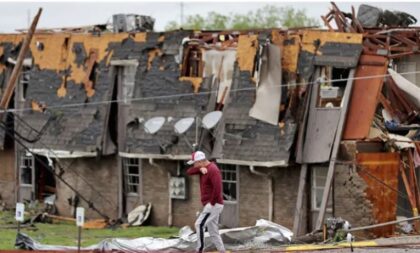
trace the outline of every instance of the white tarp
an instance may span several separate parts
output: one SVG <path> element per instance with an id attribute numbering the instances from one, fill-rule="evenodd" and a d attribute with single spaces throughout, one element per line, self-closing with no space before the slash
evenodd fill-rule
<path id="1" fill-rule="evenodd" d="M 265 46 L 261 55 L 261 60 L 258 85 L 256 93 L 256 100 L 252 108 L 250 109 L 249 116 L 254 118 L 274 125 L 278 124 L 279 113 L 281 98 L 281 54 L 280 49 L 277 45 L 269 44 Z"/>
<path id="2" fill-rule="evenodd" d="M 293 233 L 288 229 L 282 226 L 266 220 L 261 219 L 257 221 L 255 226 L 221 230 L 220 231 L 221 236 L 227 250 L 238 250 L 261 249 L 288 244 L 290 243 Z M 112 238 L 104 240 L 98 244 L 83 248 L 82 250 L 117 251 L 122 252 L 180 252 L 185 251 L 192 252 L 195 250 L 197 237 L 190 228 L 186 226 L 181 229 L 179 233 L 179 237 L 173 239 L 169 239 L 146 237 L 134 239 Z M 20 249 L 35 250 L 53 250 L 62 251 L 77 250 L 77 247 L 53 245 L 45 245 L 36 241 L 24 234 L 20 233 L 17 237 L 16 242 L 16 247 Z M 209 234 L 205 232 L 205 250 L 215 250 L 210 241 Z"/>
<path id="3" fill-rule="evenodd" d="M 389 133 L 385 138 L 385 142 L 386 140 L 394 142 L 395 146 L 399 149 L 401 150 L 411 148 L 416 148 L 412 140 L 409 138 L 408 137 L 395 134 L 391 134 Z"/>
<path id="4" fill-rule="evenodd" d="M 418 107 L 416 108 L 420 108 L 420 87 L 417 86 L 392 69 L 388 69 L 388 72 L 391 74 L 392 78 L 395 82 L 398 87 L 407 94 L 408 98 Z"/>

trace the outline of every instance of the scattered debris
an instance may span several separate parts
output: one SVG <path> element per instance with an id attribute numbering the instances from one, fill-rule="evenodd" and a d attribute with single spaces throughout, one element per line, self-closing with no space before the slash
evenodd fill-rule
<path id="1" fill-rule="evenodd" d="M 264 220 L 258 220 L 255 226 L 220 230 L 221 236 L 227 250 L 266 249 L 277 246 L 286 245 L 290 243 L 293 235 L 291 231 L 280 225 Z M 156 238 L 146 237 L 134 239 L 125 239 L 117 238 L 107 239 L 95 245 L 83 248 L 83 250 L 120 251 L 131 251 L 135 252 L 142 251 L 147 251 L 172 252 L 177 250 L 186 251 L 194 251 L 196 246 L 196 234 L 188 227 L 184 227 L 180 229 L 178 238 L 170 239 Z M 45 245 L 38 242 L 23 233 L 17 235 L 15 246 L 20 249 L 33 250 L 73 250 L 77 247 L 52 245 Z M 206 245 L 205 251 L 213 250 L 212 245 Z M 204 236 L 209 237 L 208 231 Z"/>
<path id="2" fill-rule="evenodd" d="M 149 218 L 152 206 L 152 204 L 150 203 L 145 204 L 147 205 L 141 205 L 135 208 L 129 213 L 127 218 L 129 226 L 140 226 Z"/>

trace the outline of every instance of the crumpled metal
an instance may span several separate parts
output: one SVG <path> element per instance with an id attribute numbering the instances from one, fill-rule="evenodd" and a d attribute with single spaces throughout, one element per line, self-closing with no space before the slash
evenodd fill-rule
<path id="1" fill-rule="evenodd" d="M 227 250 L 242 250 L 271 248 L 274 246 L 279 246 L 289 244 L 293 233 L 288 229 L 278 224 L 262 219 L 256 221 L 256 226 L 220 230 L 221 236 Z M 190 227 L 186 226 L 180 229 L 178 237 L 169 239 L 148 237 L 134 239 L 112 238 L 106 239 L 97 244 L 82 248 L 81 250 L 119 251 L 124 252 L 178 252 L 187 251 L 191 252 L 195 250 L 197 238 L 195 234 Z M 50 245 L 42 244 L 31 238 L 27 234 L 19 233 L 17 236 L 15 246 L 20 249 L 33 250 L 55 250 L 59 251 L 72 250 L 77 250 L 77 247 L 70 246 Z M 208 232 L 205 232 L 205 250 L 215 250 L 210 240 Z"/>

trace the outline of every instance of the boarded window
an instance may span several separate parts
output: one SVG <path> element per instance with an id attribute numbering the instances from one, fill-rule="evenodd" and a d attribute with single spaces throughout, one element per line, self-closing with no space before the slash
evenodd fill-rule
<path id="1" fill-rule="evenodd" d="M 236 201 L 237 199 L 237 191 L 238 177 L 237 166 L 235 165 L 228 165 L 224 164 L 222 165 L 221 166 L 222 179 L 223 187 L 223 199 L 227 201 Z"/>
<path id="2" fill-rule="evenodd" d="M 131 194 L 138 194 L 139 190 L 140 178 L 140 160 L 137 158 L 123 158 L 122 162 L 123 162 L 124 175 L 125 191 L 126 193 Z"/>

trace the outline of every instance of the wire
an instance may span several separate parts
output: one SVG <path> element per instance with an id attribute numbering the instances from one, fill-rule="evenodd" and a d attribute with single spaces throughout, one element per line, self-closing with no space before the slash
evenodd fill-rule
<path id="1" fill-rule="evenodd" d="M 110 204 L 115 207 L 117 207 L 117 205 L 113 202 L 101 194 L 100 191 L 96 190 L 83 176 L 71 168 L 74 161 L 75 163 L 76 159 L 73 159 L 73 162 L 68 165 L 64 170 L 63 167 L 58 158 L 57 160 L 56 158 L 56 162 L 61 172 L 62 171 L 70 171 L 74 173 L 77 177 L 81 178 L 83 182 L 87 185 L 99 196 Z M 13 115 L 18 118 L 20 122 L 26 126 L 33 131 L 34 131 L 39 134 L 39 137 L 37 143 L 41 144 L 46 149 L 53 154 L 55 155 L 57 154 L 44 143 L 41 141 L 41 137 L 43 133 L 39 132 L 38 131 L 38 130 L 29 125 L 26 121 L 16 114 Z M 26 141 L 26 138 L 21 137 L 20 133 L 18 136 L 19 137 Z M 17 133 L 15 130 L 15 134 Z"/>
<path id="2" fill-rule="evenodd" d="M 190 93 L 186 93 L 167 95 L 146 97 L 134 98 L 128 98 L 112 100 L 108 100 L 95 102 L 88 102 L 59 105 L 46 106 L 46 109 L 56 109 L 65 108 L 80 107 L 98 105 L 114 103 L 123 103 L 141 101 L 155 100 L 160 99 L 177 98 L 191 96 L 195 96 L 208 95 L 213 93 L 217 93 L 217 91 L 205 91 L 207 92 Z M 321 81 L 325 83 L 330 83 L 341 82 L 351 80 L 360 80 L 391 76 L 391 74 L 384 74 L 382 75 L 373 75 L 360 77 L 346 78 L 325 80 Z M 274 85 L 271 87 L 289 87 L 306 86 L 317 83 L 319 81 L 315 81 L 311 82 L 307 82 L 290 84 L 284 84 Z M 0 113 L 11 112 L 16 112 L 33 111 L 33 108 L 24 108 L 20 109 L 12 109 L 0 110 Z M 231 92 L 251 91 L 257 89 L 257 87 L 251 87 L 247 88 L 243 88 L 229 90 Z M 397 73 L 401 75 L 415 74 L 420 73 L 420 71 L 413 71 L 411 72 Z"/>
<path id="3" fill-rule="evenodd" d="M 0 122 L 0 127 L 4 129 L 5 130 L 5 134 L 12 138 L 28 152 L 33 155 L 34 159 L 38 162 L 44 167 L 46 168 L 56 176 L 62 182 L 75 193 L 83 200 L 88 204 L 89 208 L 90 208 L 96 212 L 102 217 L 106 220 L 109 220 L 109 217 L 105 214 L 103 214 L 100 210 L 95 207 L 94 203 L 86 198 L 69 183 L 64 179 L 63 179 L 61 175 L 56 173 L 57 172 L 53 169 L 35 154 L 20 140 L 8 131 L 6 125 L 2 122 Z"/>
<path id="4" fill-rule="evenodd" d="M 398 193 L 398 195 L 408 201 L 409 200 L 407 196 L 407 195 L 387 184 L 378 178 L 373 175 L 364 168 L 362 167 L 364 166 L 357 165 L 357 168 L 361 169 L 361 171 L 373 179 L 377 182 L 388 188 L 393 191 L 397 193 Z M 400 207 L 398 204 L 398 200 L 397 203 L 396 207 L 405 212 L 405 213 L 409 213 L 412 215 L 413 215 L 412 211 L 410 211 L 403 207 Z"/>

